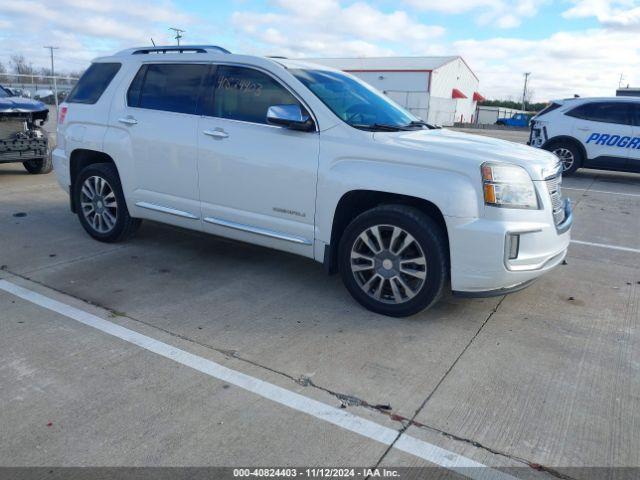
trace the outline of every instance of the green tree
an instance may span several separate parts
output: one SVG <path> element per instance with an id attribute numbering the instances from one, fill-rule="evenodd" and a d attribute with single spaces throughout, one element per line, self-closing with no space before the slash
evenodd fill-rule
<path id="1" fill-rule="evenodd" d="M 481 106 L 492 106 L 519 110 L 522 109 L 522 103 L 510 100 L 486 100 L 480 103 Z M 540 102 L 538 103 L 527 103 L 526 106 L 527 111 L 533 112 L 537 112 L 541 110 L 549 104 L 545 102 Z"/>

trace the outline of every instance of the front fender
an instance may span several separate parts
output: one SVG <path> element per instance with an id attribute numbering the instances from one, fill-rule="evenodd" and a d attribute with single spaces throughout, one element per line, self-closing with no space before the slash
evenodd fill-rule
<path id="1" fill-rule="evenodd" d="M 435 205 L 445 217 L 477 218 L 479 214 L 479 195 L 470 178 L 456 172 L 423 166 L 357 159 L 343 159 L 334 162 L 319 177 L 318 186 L 316 226 L 316 238 L 326 243 L 330 243 L 332 225 L 337 205 L 343 196 L 352 191 L 365 190 L 410 196 L 429 201 Z"/>

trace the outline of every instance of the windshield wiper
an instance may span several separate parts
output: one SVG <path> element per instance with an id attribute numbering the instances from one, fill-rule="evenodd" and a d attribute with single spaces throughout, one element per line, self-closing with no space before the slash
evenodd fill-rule
<path id="1" fill-rule="evenodd" d="M 376 131 L 386 131 L 391 132 L 402 131 L 407 130 L 406 126 L 399 126 L 383 124 L 377 123 L 372 124 L 350 124 L 352 127 L 362 129 Z"/>
<path id="2" fill-rule="evenodd" d="M 437 127 L 431 124 L 425 122 L 421 120 L 417 120 L 419 121 L 411 121 L 408 125 L 407 123 L 406 127 L 420 126 L 424 126 L 428 129 L 437 129 Z"/>

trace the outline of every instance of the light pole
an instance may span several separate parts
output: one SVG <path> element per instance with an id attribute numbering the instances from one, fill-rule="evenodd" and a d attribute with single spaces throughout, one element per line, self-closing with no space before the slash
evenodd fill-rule
<path id="1" fill-rule="evenodd" d="M 527 86 L 528 78 L 531 73 L 532 72 L 525 72 L 524 75 L 524 85 L 522 97 L 522 110 L 526 112 L 526 98 Z"/>
<path id="2" fill-rule="evenodd" d="M 59 48 L 60 47 L 50 46 L 46 46 L 42 48 L 46 48 L 50 50 L 51 66 L 51 75 L 53 79 L 54 93 L 54 98 L 56 109 L 56 113 L 58 110 L 58 97 L 57 84 L 55 75 L 54 64 L 54 56 L 53 51 Z"/>

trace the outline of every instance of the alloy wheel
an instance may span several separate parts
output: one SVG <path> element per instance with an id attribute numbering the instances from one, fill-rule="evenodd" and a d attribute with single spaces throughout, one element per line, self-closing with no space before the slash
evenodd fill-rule
<path id="1" fill-rule="evenodd" d="M 575 159 L 573 152 L 566 148 L 561 147 L 554 150 L 553 149 L 553 153 L 562 161 L 563 165 L 563 171 L 569 170 L 574 165 Z"/>
<path id="2" fill-rule="evenodd" d="M 350 254 L 350 264 L 352 273 L 357 283 L 364 292 L 377 301 L 390 304 L 399 304 L 407 302 L 416 296 L 421 290 L 426 280 L 427 272 L 427 261 L 422 247 L 410 233 L 399 227 L 391 225 L 376 225 L 366 229 L 357 237 L 352 246 Z"/>
<path id="3" fill-rule="evenodd" d="M 109 232 L 115 227 L 118 213 L 118 206 L 116 197 L 112 187 L 105 179 L 99 176 L 91 176 L 86 179 L 81 187 L 80 204 L 83 216 L 91 227 L 98 233 L 104 234 Z"/>

